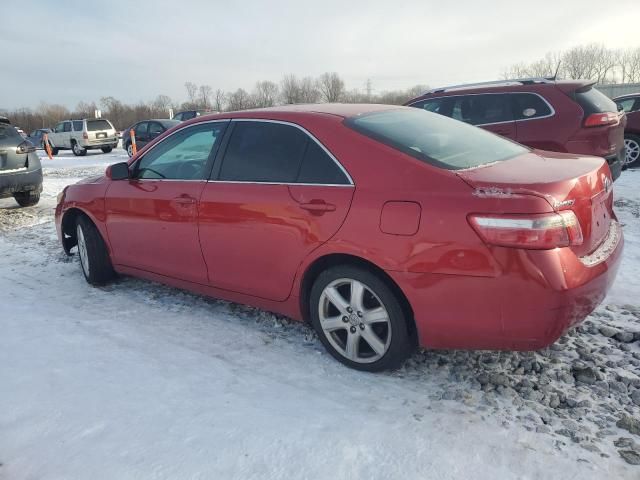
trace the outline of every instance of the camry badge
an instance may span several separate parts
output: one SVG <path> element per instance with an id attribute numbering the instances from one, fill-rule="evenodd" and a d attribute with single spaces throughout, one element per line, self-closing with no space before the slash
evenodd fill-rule
<path id="1" fill-rule="evenodd" d="M 608 193 L 611 191 L 612 187 L 612 182 L 610 178 L 608 176 L 604 175 L 603 176 L 603 183 L 605 192 Z"/>

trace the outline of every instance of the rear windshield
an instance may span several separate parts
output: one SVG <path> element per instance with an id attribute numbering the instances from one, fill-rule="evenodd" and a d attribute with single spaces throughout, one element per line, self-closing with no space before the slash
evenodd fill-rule
<path id="1" fill-rule="evenodd" d="M 575 99 L 585 112 L 585 115 L 589 115 L 594 113 L 617 112 L 617 105 L 612 100 L 596 89 L 589 86 L 589 87 L 578 90 L 574 93 Z"/>
<path id="2" fill-rule="evenodd" d="M 371 113 L 348 119 L 345 124 L 357 131 L 427 163 L 446 169 L 455 170 L 475 167 L 508 159 L 527 152 L 527 148 L 481 129 L 441 115 L 414 108 L 405 108 Z"/>
<path id="3" fill-rule="evenodd" d="M 112 129 L 112 127 L 108 121 L 98 119 L 100 120 L 87 120 L 87 130 L 90 131 L 107 130 Z"/>
<path id="4" fill-rule="evenodd" d="M 3 123 L 0 123 L 0 140 L 3 140 L 11 138 L 21 138 L 20 134 L 18 132 L 12 125 Z"/>

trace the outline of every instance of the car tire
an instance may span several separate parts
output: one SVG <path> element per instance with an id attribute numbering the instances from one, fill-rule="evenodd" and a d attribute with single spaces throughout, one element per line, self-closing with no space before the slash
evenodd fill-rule
<path id="1" fill-rule="evenodd" d="M 49 144 L 49 148 L 50 146 L 52 156 L 54 156 L 58 155 L 59 151 L 59 149 L 55 147 L 54 148 L 50 141 Z M 45 153 L 46 151 L 46 147 L 42 147 L 45 148 Z"/>
<path id="2" fill-rule="evenodd" d="M 36 205 L 40 199 L 40 193 L 38 192 L 28 191 L 30 192 L 16 192 L 13 194 L 14 198 L 18 204 L 22 207 L 27 207 Z"/>
<path id="3" fill-rule="evenodd" d="M 104 285 L 115 277 L 115 272 L 112 265 L 106 245 L 99 231 L 92 221 L 84 215 L 80 215 L 77 219 L 76 224 L 76 233 L 78 252 L 82 271 L 88 283 L 95 286 Z"/>
<path id="4" fill-rule="evenodd" d="M 72 146 L 72 151 L 75 156 L 85 156 L 87 152 L 87 149 L 82 147 L 76 142 L 74 141 L 71 146 Z"/>
<path id="5" fill-rule="evenodd" d="M 640 136 L 632 134 L 626 134 L 624 139 L 626 150 L 625 161 L 624 166 L 627 168 L 632 167 L 636 167 L 640 165 Z"/>
<path id="6" fill-rule="evenodd" d="M 408 322 L 413 320 L 408 318 L 397 295 L 380 276 L 364 268 L 350 265 L 342 265 L 329 268 L 320 274 L 313 284 L 310 294 L 310 320 L 324 346 L 332 356 L 345 365 L 358 370 L 373 372 L 398 368 L 413 353 L 414 343 L 409 335 Z"/>
<path id="7" fill-rule="evenodd" d="M 114 149 L 111 147 L 104 147 L 100 149 L 103 151 L 101 152 L 105 153 L 109 153 Z"/>
<path id="8" fill-rule="evenodd" d="M 133 148 L 131 143 L 129 142 L 127 142 L 126 146 L 126 150 L 129 157 L 131 158 L 133 155 Z"/>

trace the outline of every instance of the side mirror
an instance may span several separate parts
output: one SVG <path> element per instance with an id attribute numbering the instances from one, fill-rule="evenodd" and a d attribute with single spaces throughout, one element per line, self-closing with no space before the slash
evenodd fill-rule
<path id="1" fill-rule="evenodd" d="M 113 180 L 124 180 L 129 178 L 129 166 L 127 162 L 121 162 L 109 166 L 106 170 L 105 174 L 108 179 Z"/>

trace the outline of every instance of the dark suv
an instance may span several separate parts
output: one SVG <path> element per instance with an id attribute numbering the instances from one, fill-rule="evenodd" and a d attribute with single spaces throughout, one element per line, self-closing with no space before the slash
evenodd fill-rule
<path id="1" fill-rule="evenodd" d="M 626 161 L 626 166 L 638 166 L 640 162 L 640 93 L 636 93 L 618 97 L 614 99 L 619 109 L 625 112 L 627 117 L 627 123 L 625 131 Z"/>
<path id="2" fill-rule="evenodd" d="M 536 149 L 598 156 L 606 158 L 614 179 L 619 176 L 625 159 L 624 132 L 626 117 L 624 112 L 619 112 L 615 103 L 593 87 L 596 82 L 579 80 L 563 81 L 541 78 L 508 80 L 469 85 L 461 85 L 431 90 L 409 101 L 405 105 L 421 108 L 478 126 Z"/>

